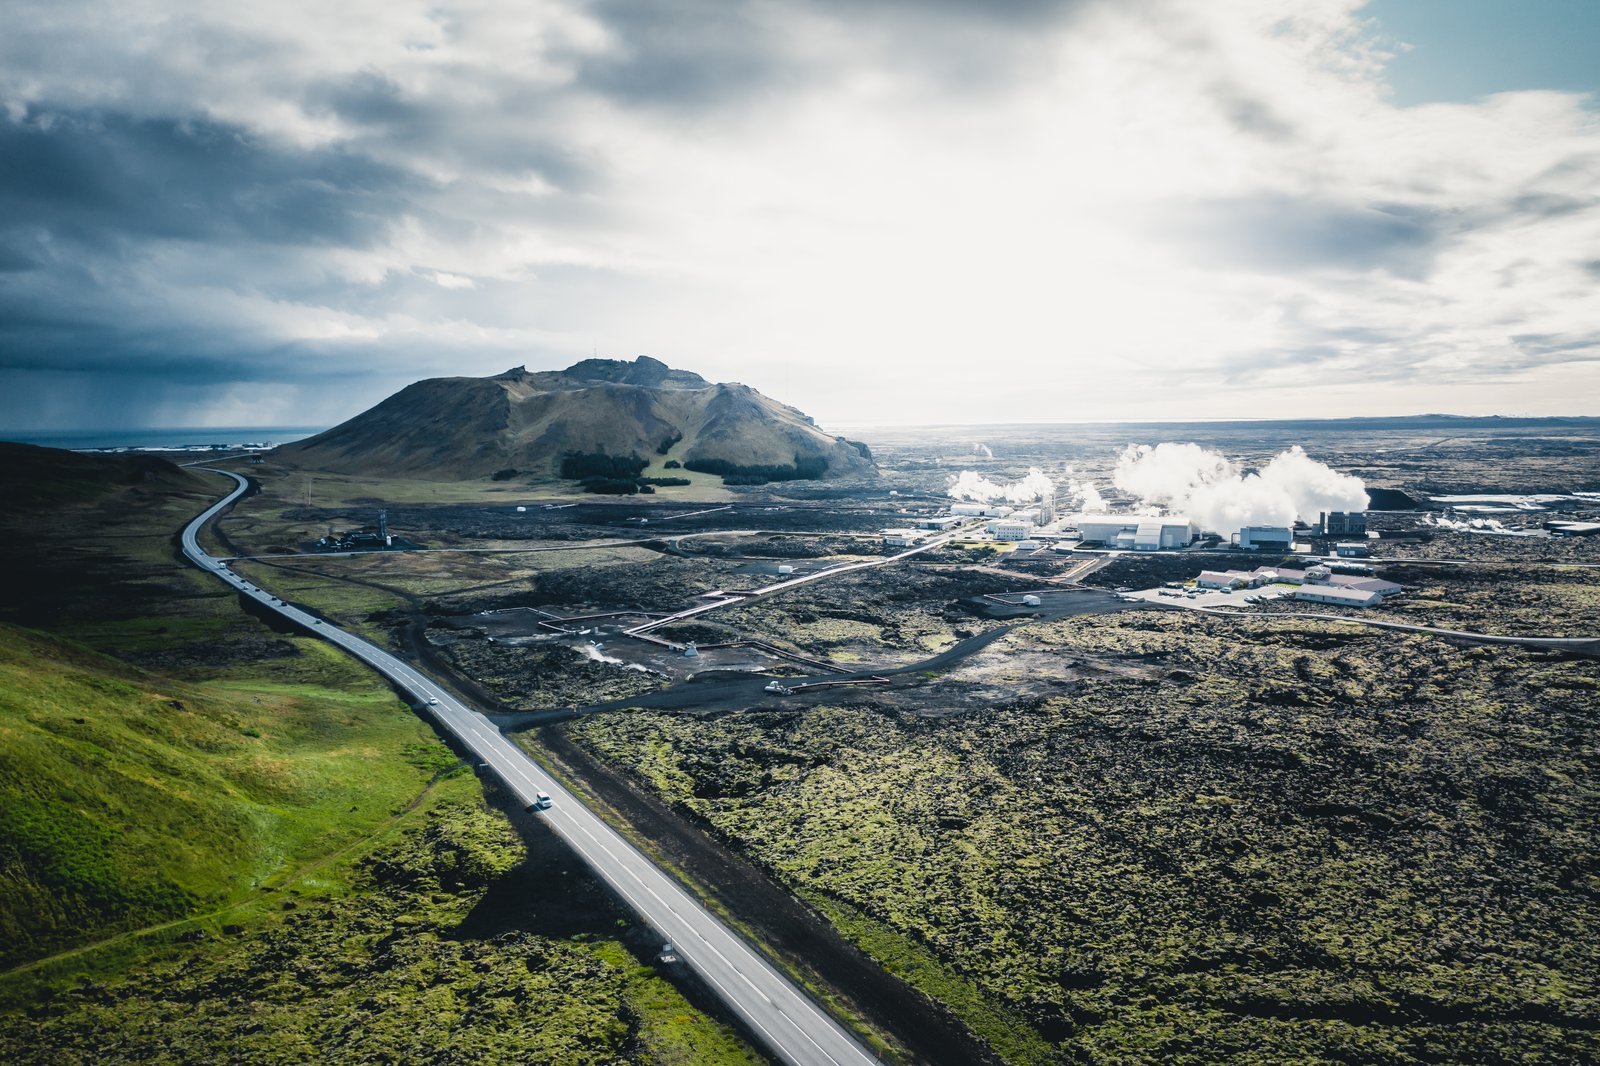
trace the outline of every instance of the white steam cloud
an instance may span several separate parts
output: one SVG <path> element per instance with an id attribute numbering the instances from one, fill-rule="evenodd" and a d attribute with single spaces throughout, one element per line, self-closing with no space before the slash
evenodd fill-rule
<path id="1" fill-rule="evenodd" d="M 1442 516 L 1429 515 L 1424 516 L 1424 524 L 1453 531 L 1505 536 L 1540 537 L 1546 535 L 1541 531 L 1520 530 L 1508 528 L 1497 519 L 1487 518 L 1454 519 Z"/>
<path id="2" fill-rule="evenodd" d="M 984 503 L 1003 502 L 1014 504 L 1027 503 L 1054 497 L 1055 482 L 1037 468 L 1031 468 L 1025 477 L 1011 482 L 996 482 L 969 470 L 949 480 L 948 495 L 954 499 Z"/>
<path id="3" fill-rule="evenodd" d="M 1156 505 L 1188 515 L 1200 527 L 1223 534 L 1247 526 L 1291 526 L 1297 518 L 1315 520 L 1322 511 L 1366 511 L 1367 496 L 1362 479 L 1337 472 L 1307 456 L 1298 445 L 1279 454 L 1257 473 L 1243 474 L 1225 456 L 1195 444 L 1163 443 L 1155 446 L 1131 445 L 1121 454 L 1112 480 L 1116 487 L 1139 498 L 1144 505 Z"/>
<path id="4" fill-rule="evenodd" d="M 1068 464 L 1065 471 L 1068 476 L 1067 492 L 1071 499 L 1073 508 L 1085 513 L 1100 513 L 1106 509 L 1107 503 L 1092 480 L 1079 480 L 1070 476 L 1075 473 L 1074 468 Z"/>

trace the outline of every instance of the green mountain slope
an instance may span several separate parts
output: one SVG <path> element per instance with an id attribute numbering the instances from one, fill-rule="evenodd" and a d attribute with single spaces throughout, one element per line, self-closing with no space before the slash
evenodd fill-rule
<path id="1" fill-rule="evenodd" d="M 0 965 L 10 965 L 112 932 L 213 909 L 289 872 L 308 857 L 336 849 L 389 819 L 389 808 L 416 796 L 440 762 L 451 766 L 455 759 L 391 693 L 366 683 L 352 689 L 254 682 L 189 684 L 165 680 L 41 634 L 0 624 L 0 903 Z M 330 654 L 305 640 L 305 655 Z"/>

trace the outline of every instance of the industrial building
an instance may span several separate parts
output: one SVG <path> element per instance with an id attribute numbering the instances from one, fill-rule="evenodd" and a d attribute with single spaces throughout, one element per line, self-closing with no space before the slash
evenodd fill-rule
<path id="1" fill-rule="evenodd" d="M 1357 535 L 1363 535 L 1367 532 L 1366 512 L 1321 512 L 1316 530 L 1319 535 L 1326 537 Z"/>
<path id="2" fill-rule="evenodd" d="M 1365 542 L 1340 542 L 1335 545 L 1335 552 L 1338 556 L 1347 558 L 1356 557 L 1365 557 L 1370 555 L 1370 548 Z"/>
<path id="3" fill-rule="evenodd" d="M 1401 592 L 1404 588 L 1397 583 L 1376 577 L 1361 577 L 1341 575 L 1331 575 L 1328 582 L 1330 585 L 1374 593 L 1381 599 Z"/>
<path id="4" fill-rule="evenodd" d="M 953 528 L 962 521 L 961 517 L 956 515 L 935 516 L 918 519 L 916 523 L 919 528 L 931 530 L 944 531 Z"/>
<path id="5" fill-rule="evenodd" d="M 1287 551 L 1292 550 L 1293 538 L 1292 530 L 1287 527 L 1267 526 L 1249 526 L 1240 529 L 1237 534 L 1237 547 L 1246 550 L 1278 550 Z"/>
<path id="6" fill-rule="evenodd" d="M 1381 602 L 1382 597 L 1378 592 L 1347 587 L 1340 585 L 1322 585 L 1306 584 L 1296 589 L 1293 595 L 1296 600 L 1319 603 L 1350 606 L 1371 606 Z"/>
<path id="7" fill-rule="evenodd" d="M 914 547 L 924 536 L 917 531 L 908 529 L 887 529 L 883 531 L 884 543 L 885 547 L 900 548 Z"/>
<path id="8" fill-rule="evenodd" d="M 949 508 L 953 515 L 969 517 L 1003 517 L 1011 514 L 1013 510 L 1010 506 L 974 503 L 955 503 Z"/>
<path id="9" fill-rule="evenodd" d="M 1013 519 L 996 519 L 988 525 L 988 530 L 997 541 L 1022 541 L 1027 538 L 1031 529 L 1031 524 Z"/>
<path id="10" fill-rule="evenodd" d="M 1079 531 L 1081 542 L 1103 544 L 1110 547 L 1150 551 L 1184 547 L 1193 541 L 1198 531 L 1187 517 L 1179 515 L 1157 517 L 1134 515 L 1080 514 L 1073 516 L 1072 523 Z"/>
<path id="11" fill-rule="evenodd" d="M 331 530 L 314 544 L 317 549 L 327 551 L 353 551 L 386 549 L 396 547 L 395 538 L 389 531 L 386 510 L 379 512 L 376 528 L 355 530 L 336 534 Z M 401 547 L 410 546 L 410 542 L 405 542 Z"/>

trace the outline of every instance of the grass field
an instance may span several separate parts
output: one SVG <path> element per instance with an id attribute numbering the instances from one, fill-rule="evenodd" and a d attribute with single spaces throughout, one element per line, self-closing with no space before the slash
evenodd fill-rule
<path id="1" fill-rule="evenodd" d="M 519 833 L 485 801 L 484 787 L 382 681 L 323 642 L 255 619 L 231 592 L 178 560 L 175 532 L 224 490 L 224 481 L 151 464 L 27 452 L 0 477 L 11 497 L 38 504 L 0 513 L 16 574 L 0 593 L 0 1062 L 224 1061 L 365 1063 L 432 1060 L 443 1054 L 503 1063 L 747 1063 L 761 1061 L 745 1042 L 638 957 L 651 941 L 539 825 Z M 357 618 L 389 602 L 380 590 L 339 586 L 324 606 Z M 307 578 L 307 595 L 335 586 Z"/>
<path id="2" fill-rule="evenodd" d="M 421 791 L 438 767 L 456 762 L 431 731 L 388 691 L 359 677 L 340 687 L 294 680 L 248 679 L 191 683 L 170 681 L 34 632 L 0 625 L 0 850 L 5 851 L 7 875 L 0 883 L 0 965 L 11 965 L 130 928 L 222 909 L 278 881 L 317 856 L 337 851 L 381 825 Z"/>
<path id="3" fill-rule="evenodd" d="M 614 934 L 628 924 L 600 900 L 591 901 L 589 930 L 550 935 L 482 923 L 486 903 L 529 857 L 505 818 L 472 797 L 476 782 L 463 777 L 451 780 L 358 852 L 341 856 L 321 872 L 319 893 L 299 882 L 254 910 L 231 913 L 229 924 L 193 923 L 117 975 L 79 971 L 75 980 L 35 992 L 32 1009 L 0 1019 L 0 1058 L 9 1063 L 92 1061 L 196 1062 L 215 1061 L 351 1063 L 449 1061 L 585 1066 L 589 1063 L 747 1065 L 762 1061 L 730 1029 L 698 1012 L 650 966 L 641 964 Z M 523 905 L 534 914 L 542 908 L 536 897 Z"/>

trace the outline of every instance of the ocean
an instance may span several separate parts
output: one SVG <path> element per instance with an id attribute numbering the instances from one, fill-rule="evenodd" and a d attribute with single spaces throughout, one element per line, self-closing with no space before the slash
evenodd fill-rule
<path id="1" fill-rule="evenodd" d="M 326 427 L 299 427 L 183 428 L 179 427 L 88 431 L 72 433 L 34 433 L 0 434 L 1 439 L 50 447 L 83 451 L 118 451 L 163 450 L 203 451 L 214 449 L 233 449 L 252 446 L 269 447 L 284 444 L 316 434 Z"/>

